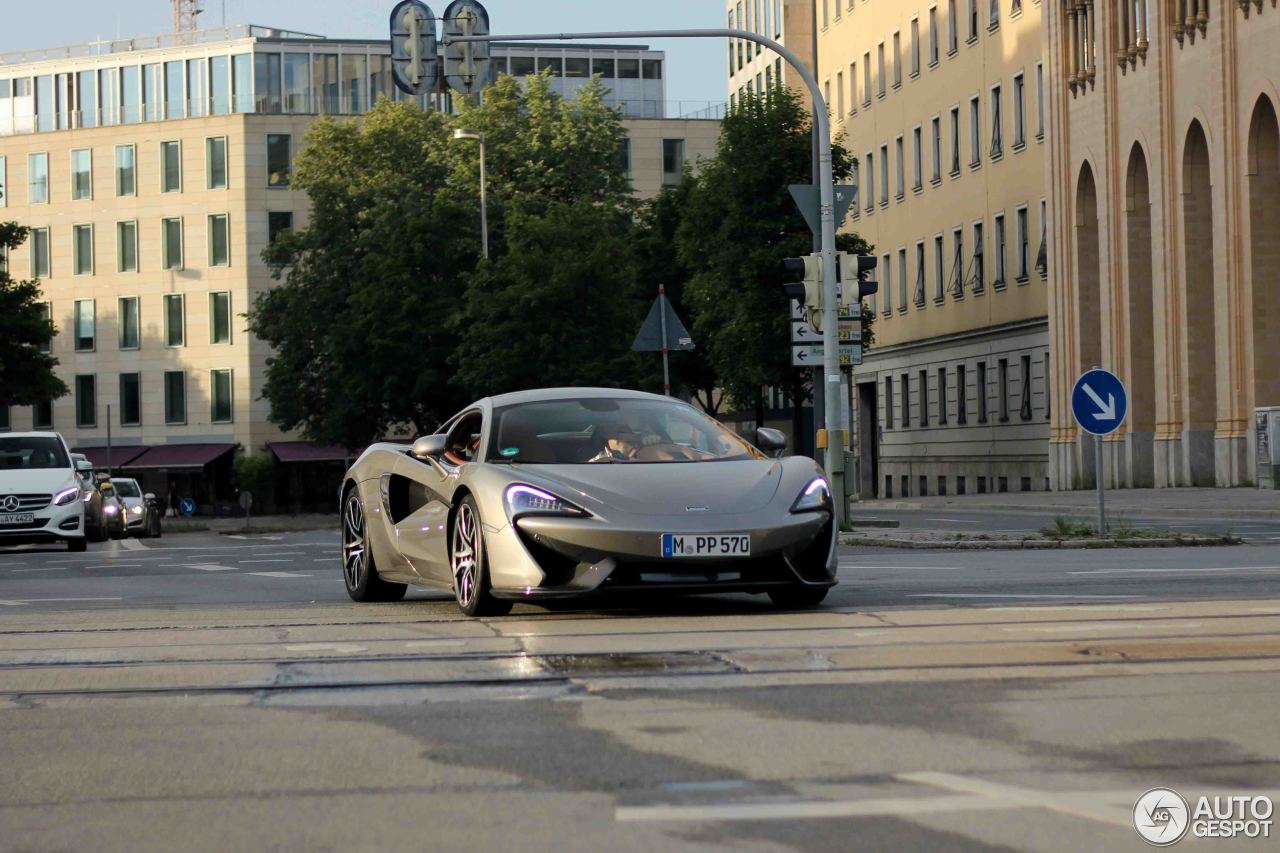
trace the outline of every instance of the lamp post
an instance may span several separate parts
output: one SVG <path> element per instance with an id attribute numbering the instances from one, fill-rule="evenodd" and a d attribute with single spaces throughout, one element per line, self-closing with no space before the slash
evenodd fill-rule
<path id="1" fill-rule="evenodd" d="M 463 129 L 455 129 L 452 136 L 456 139 L 466 139 L 478 141 L 480 158 L 480 198 L 481 212 L 482 254 L 485 259 L 489 259 L 489 248 L 487 218 L 485 136 L 483 132 Z"/>

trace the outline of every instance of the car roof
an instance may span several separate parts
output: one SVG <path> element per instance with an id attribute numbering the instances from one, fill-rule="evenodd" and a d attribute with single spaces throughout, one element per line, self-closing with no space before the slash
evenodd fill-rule
<path id="1" fill-rule="evenodd" d="M 54 431 L 29 431 L 27 432 L 7 432 L 3 433 L 3 437 L 8 438 L 23 438 L 32 437 L 55 438 L 62 440 L 61 434 Z"/>
<path id="2" fill-rule="evenodd" d="M 583 398 L 615 398 L 664 400 L 678 402 L 673 398 L 647 392 L 617 388 L 581 387 L 561 387 L 557 388 L 534 389 L 501 394 L 478 401 L 476 405 L 488 405 L 495 408 L 535 402 Z"/>

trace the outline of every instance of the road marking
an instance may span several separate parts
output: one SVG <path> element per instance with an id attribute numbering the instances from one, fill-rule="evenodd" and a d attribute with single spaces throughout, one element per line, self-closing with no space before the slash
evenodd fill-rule
<path id="1" fill-rule="evenodd" d="M 951 519 L 945 518 L 926 518 L 923 520 L 955 524 L 978 524 L 983 522 L 976 520 Z"/>
<path id="2" fill-rule="evenodd" d="M 123 599 L 119 597 L 86 597 L 82 598 L 50 598 L 7 600 L 0 600 L 0 606 L 16 606 L 34 603 L 57 602 L 107 601 L 119 601 Z"/>
<path id="3" fill-rule="evenodd" d="M 209 572 L 238 571 L 235 567 L 224 566 L 215 564 L 183 564 L 183 567 Z"/>
<path id="4" fill-rule="evenodd" d="M 1072 575 L 1142 574 L 1159 573 L 1213 573 L 1236 572 L 1267 572 L 1280 571 L 1280 566 L 1242 566 L 1240 567 L 1206 567 L 1184 568 L 1142 568 L 1120 569 L 1085 570 L 1067 572 Z"/>
<path id="5" fill-rule="evenodd" d="M 12 572 L 15 573 L 42 572 L 55 571 L 64 571 L 69 570 L 65 567 L 42 567 L 38 568 L 31 568 L 13 569 Z"/>
<path id="6" fill-rule="evenodd" d="M 838 564 L 840 568 L 874 569 L 885 570 L 889 569 L 909 571 L 959 571 L 960 567 L 936 566 L 910 566 L 888 565 L 870 565 L 854 563 L 846 563 L 842 562 Z"/>
<path id="7" fill-rule="evenodd" d="M 670 805 L 615 808 L 615 818 L 618 822 L 783 820 L 934 814 L 961 811 L 1000 810 L 1020 808 L 1020 804 L 1003 802 L 983 795 L 947 795 L 922 798 L 892 798 L 834 801 L 798 801 L 771 803 L 760 802 L 687 806 Z"/>
<path id="8" fill-rule="evenodd" d="M 1042 791 L 1030 788 L 1016 787 L 940 772 L 925 771 L 895 775 L 900 780 L 941 788 L 963 794 L 979 796 L 1008 807 L 1036 807 L 1126 828 L 1132 829 L 1132 813 L 1126 809 L 1106 804 L 1116 802 L 1129 803 L 1133 796 L 1132 791 L 1116 792 L 1093 791 L 1089 792 L 1072 792 Z"/>
<path id="9" fill-rule="evenodd" d="M 137 539 L 127 538 L 119 541 L 122 549 L 135 551 L 138 550 L 149 550 L 147 546 Z"/>
<path id="10" fill-rule="evenodd" d="M 108 563 L 110 564 L 91 565 L 80 567 L 86 570 L 109 569 L 124 567 L 141 567 L 142 563 Z"/>
<path id="11" fill-rule="evenodd" d="M 273 563 L 291 563 L 297 561 L 284 559 L 259 559 L 255 560 L 238 560 L 237 563 L 240 564 Z"/>
<path id="12" fill-rule="evenodd" d="M 1087 631 L 1103 631 L 1122 630 L 1131 631 L 1184 630 L 1202 627 L 1203 623 L 1199 622 L 1180 623 L 1162 622 L 1155 624 L 1144 624 L 1136 622 L 1084 622 L 1060 625 L 1004 627 L 1003 631 L 1013 633 L 1033 632 L 1038 633 L 1073 633 Z"/>
<path id="13" fill-rule="evenodd" d="M 906 596 L 910 598 L 940 598 L 963 599 L 1100 599 L 1134 599 L 1144 597 L 1136 595 L 1089 595 L 1067 594 L 984 594 L 968 593 L 940 594 L 914 594 Z"/>
<path id="14" fill-rule="evenodd" d="M 327 652 L 341 654 L 355 654 L 368 651 L 366 646 L 350 643 L 309 643 L 305 644 L 285 645 L 285 650 L 293 652 Z"/>
<path id="15" fill-rule="evenodd" d="M 305 578 L 313 576 L 311 574 L 288 572 L 280 571 L 266 571 L 264 572 L 249 572 L 248 574 L 262 577 L 277 578 Z"/>

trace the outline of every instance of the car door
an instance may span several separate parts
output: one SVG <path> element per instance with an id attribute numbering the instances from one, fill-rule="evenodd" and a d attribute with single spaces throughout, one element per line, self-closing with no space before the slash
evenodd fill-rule
<path id="1" fill-rule="evenodd" d="M 452 581 L 448 549 L 449 519 L 453 496 L 464 467 L 478 457 L 477 441 L 483 425 L 483 415 L 477 410 L 464 413 L 447 426 L 449 438 L 448 450 L 439 457 L 421 461 L 406 452 L 397 462 L 394 470 L 384 475 L 384 492 L 389 514 L 393 523 L 398 547 L 418 575 L 434 585 L 449 586 Z"/>

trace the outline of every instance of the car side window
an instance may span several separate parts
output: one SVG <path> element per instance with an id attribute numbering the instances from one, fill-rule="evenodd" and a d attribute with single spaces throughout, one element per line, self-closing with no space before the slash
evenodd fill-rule
<path id="1" fill-rule="evenodd" d="M 473 461 L 479 456 L 480 440 L 483 424 L 483 415 L 479 412 L 465 414 L 450 430 L 445 455 L 448 460 L 454 464 L 462 464 Z"/>

